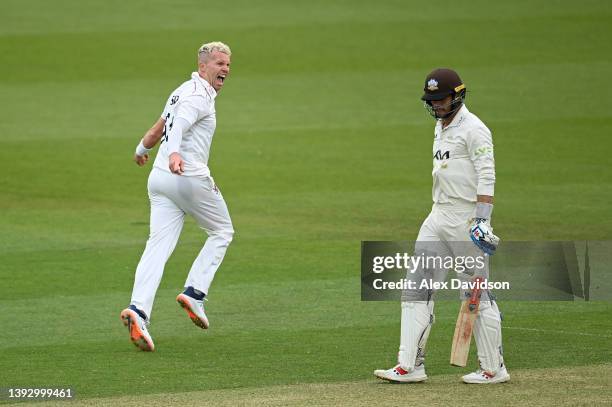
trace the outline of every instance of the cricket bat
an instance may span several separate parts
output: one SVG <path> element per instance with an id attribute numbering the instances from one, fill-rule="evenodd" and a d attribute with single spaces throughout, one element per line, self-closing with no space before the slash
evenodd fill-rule
<path id="1" fill-rule="evenodd" d="M 462 302 L 455 328 L 452 345 L 450 361 L 451 365 L 462 367 L 466 367 L 470 346 L 473 328 L 478 312 L 480 300 L 480 291 L 479 284 L 483 280 L 479 277 L 474 280 L 477 284 L 471 291 L 470 298 Z"/>

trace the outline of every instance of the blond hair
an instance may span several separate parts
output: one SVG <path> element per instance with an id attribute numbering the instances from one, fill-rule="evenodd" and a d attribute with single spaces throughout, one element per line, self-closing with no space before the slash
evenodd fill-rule
<path id="1" fill-rule="evenodd" d="M 231 57 L 231 51 L 228 45 L 221 42 L 216 41 L 214 42 L 206 43 L 201 46 L 198 50 L 198 62 L 206 62 L 212 53 L 216 51 L 224 53 Z"/>

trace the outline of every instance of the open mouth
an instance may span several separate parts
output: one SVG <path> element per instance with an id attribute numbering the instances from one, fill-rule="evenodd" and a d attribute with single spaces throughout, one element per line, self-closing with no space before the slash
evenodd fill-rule
<path id="1" fill-rule="evenodd" d="M 217 81 L 218 79 L 221 83 L 225 83 L 224 82 L 226 78 L 226 75 L 219 75 L 218 77 L 217 75 Z"/>

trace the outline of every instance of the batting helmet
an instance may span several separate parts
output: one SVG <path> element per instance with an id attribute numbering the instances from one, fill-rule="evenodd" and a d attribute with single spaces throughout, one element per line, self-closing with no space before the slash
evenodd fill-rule
<path id="1" fill-rule="evenodd" d="M 438 68 L 428 74 L 425 80 L 424 93 L 421 99 L 425 102 L 425 106 L 432 116 L 436 118 L 445 118 L 454 114 L 462 105 L 465 99 L 466 93 L 466 88 L 458 74 L 454 70 L 446 68 Z M 442 117 L 438 115 L 432 106 L 431 101 L 436 100 L 442 100 L 448 96 L 452 96 L 450 111 Z"/>

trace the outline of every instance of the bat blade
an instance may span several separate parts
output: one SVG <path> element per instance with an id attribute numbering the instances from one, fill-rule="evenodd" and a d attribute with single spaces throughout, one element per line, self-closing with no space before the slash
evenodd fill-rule
<path id="1" fill-rule="evenodd" d="M 478 278 L 474 280 L 478 285 L 471 291 L 470 300 L 463 300 L 456 323 L 453 339 L 450 360 L 450 364 L 459 367 L 466 367 L 474 324 L 477 316 L 480 300 L 480 293 L 479 284 L 482 279 Z"/>
<path id="2" fill-rule="evenodd" d="M 465 299 L 462 303 L 457 320 L 454 333 L 451 352 L 450 364 L 455 366 L 466 367 L 470 346 L 473 328 L 476 318 L 477 310 L 471 311 L 469 310 L 470 301 Z"/>

